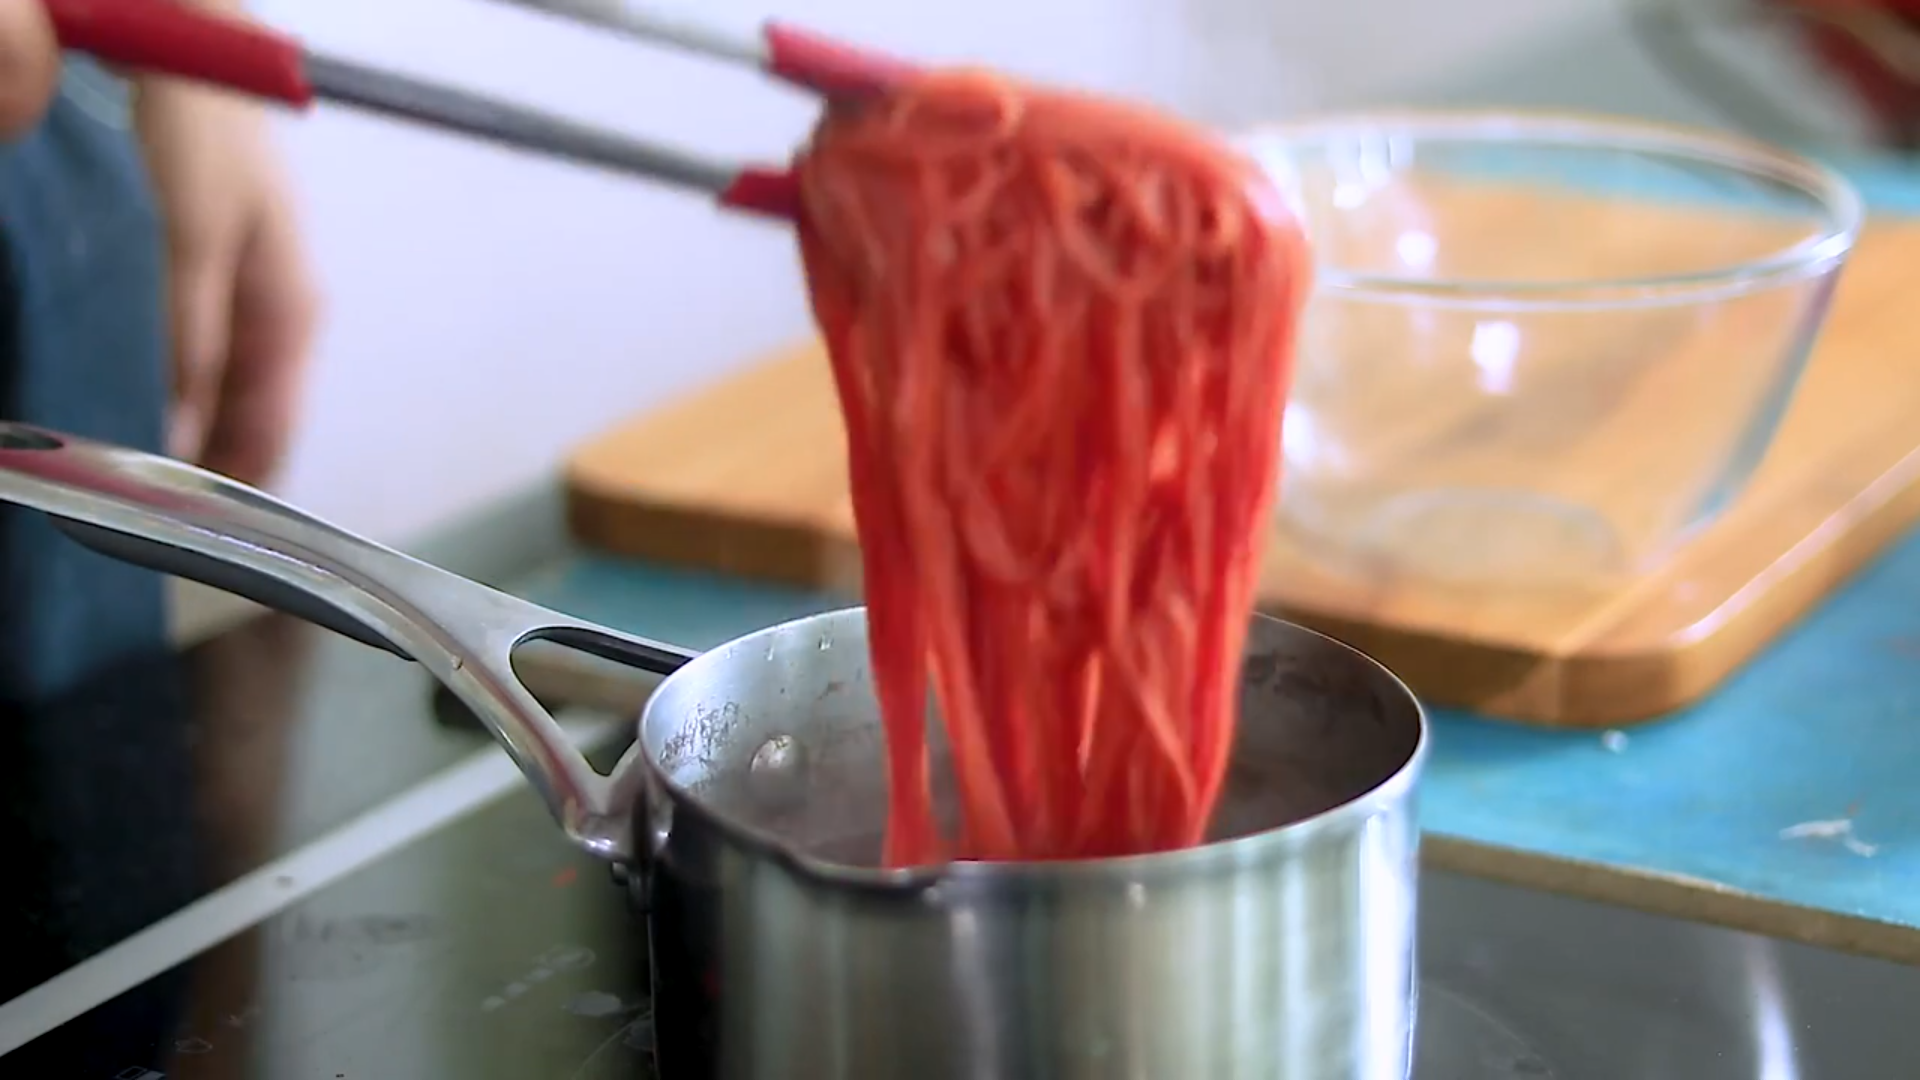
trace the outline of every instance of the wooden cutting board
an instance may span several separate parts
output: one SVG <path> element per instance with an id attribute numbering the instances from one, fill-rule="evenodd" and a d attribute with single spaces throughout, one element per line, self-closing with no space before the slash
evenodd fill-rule
<path id="1" fill-rule="evenodd" d="M 1601 590 L 1488 594 L 1406 580 L 1334 574 L 1318 568 L 1276 532 L 1261 591 L 1262 608 L 1319 628 L 1370 652 L 1403 676 L 1427 701 L 1550 726 L 1616 726 L 1663 714 L 1702 696 L 1920 516 L 1920 224 L 1898 221 L 1869 227 L 1843 277 L 1829 321 L 1788 415 L 1763 466 L 1735 504 L 1655 573 Z M 828 368 L 817 344 L 806 342 L 683 400 L 629 420 L 578 449 L 565 469 L 571 525 L 580 542 L 611 553 L 774 581 L 858 593 L 858 562 L 844 472 L 844 446 Z M 1714 394 L 1714 380 L 1694 378 L 1623 423 L 1674 424 L 1689 414 L 1686 394 Z M 1620 490 L 1631 490 L 1633 470 L 1660 467 L 1656 461 L 1595 461 Z M 1668 243 L 1689 233 L 1650 219 L 1631 230 Z M 1619 253 L 1628 223 L 1616 222 L 1606 246 Z"/>

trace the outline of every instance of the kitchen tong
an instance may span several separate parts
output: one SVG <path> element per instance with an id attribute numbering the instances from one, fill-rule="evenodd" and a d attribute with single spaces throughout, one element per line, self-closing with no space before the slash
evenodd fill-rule
<path id="1" fill-rule="evenodd" d="M 498 144 L 658 181 L 707 194 L 724 207 L 788 220 L 797 212 L 797 194 L 791 175 L 782 167 L 729 160 L 640 139 L 498 98 L 425 80 L 309 49 L 296 39 L 260 25 L 193 8 L 171 0 L 42 0 L 62 46 L 119 66 L 189 79 L 304 111 L 320 100 L 459 133 Z M 623 0 L 499 0 L 575 22 L 727 62 L 745 65 L 830 100 L 880 92 L 912 69 L 903 62 L 779 22 L 766 22 L 755 35 L 732 34 L 694 20 L 666 15 Z"/>

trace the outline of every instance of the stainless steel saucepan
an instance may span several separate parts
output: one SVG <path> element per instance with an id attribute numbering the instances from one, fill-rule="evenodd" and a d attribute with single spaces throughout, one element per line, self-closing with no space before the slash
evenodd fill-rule
<path id="1" fill-rule="evenodd" d="M 884 807 L 883 738 L 869 684 L 864 611 L 855 607 L 765 629 L 699 655 L 543 609 L 363 540 L 256 491 L 175 461 L 18 425 L 0 424 L 0 500 L 46 512 L 80 543 L 132 562 L 222 587 L 421 663 L 485 721 L 575 842 L 625 868 L 630 894 L 648 917 L 660 1066 L 673 1078 L 1166 1080 L 1404 1080 L 1410 1068 L 1414 1009 L 1415 791 L 1427 744 L 1421 709 L 1404 685 L 1367 657 L 1306 629 L 1257 617 L 1244 666 L 1241 721 L 1225 798 L 1208 845 L 1169 854 L 1068 863 L 966 863 L 887 871 L 876 866 Z M 640 717 L 636 744 L 610 776 L 596 774 L 512 672 L 513 649 L 541 639 L 666 675 Z"/>

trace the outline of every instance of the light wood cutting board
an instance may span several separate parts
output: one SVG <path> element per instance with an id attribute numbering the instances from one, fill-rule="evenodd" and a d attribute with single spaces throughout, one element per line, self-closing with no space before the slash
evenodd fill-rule
<path id="1" fill-rule="evenodd" d="M 1655 573 L 1599 591 L 1479 594 L 1412 581 L 1334 574 L 1318 568 L 1276 533 L 1263 582 L 1261 607 L 1326 631 L 1377 656 L 1431 702 L 1552 726 L 1616 726 L 1666 713 L 1702 696 L 1920 516 L 1920 224 L 1893 221 L 1868 228 L 1846 272 L 1824 334 L 1767 460 L 1735 504 Z M 858 562 L 844 472 L 844 445 L 827 365 L 816 344 L 806 342 L 665 408 L 635 417 L 578 449 L 565 470 L 572 529 L 582 543 L 608 552 L 791 584 L 858 592 Z M 1685 387 L 1671 387 L 1633 423 L 1671 423 L 1687 414 L 1686 394 L 1715 392 L 1712 379 L 1695 379 Z M 1631 495 L 1633 471 L 1659 465 L 1601 455 L 1590 460 L 1598 484 Z M 1631 239 L 1623 222 L 1608 235 Z M 1660 236 L 1686 235 L 1653 223 Z"/>

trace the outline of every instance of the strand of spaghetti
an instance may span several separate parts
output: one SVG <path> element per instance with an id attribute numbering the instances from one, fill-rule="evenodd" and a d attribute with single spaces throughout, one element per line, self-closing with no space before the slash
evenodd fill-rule
<path id="1" fill-rule="evenodd" d="M 1002 776 L 995 770 L 971 654 L 961 622 L 965 594 L 958 581 L 944 516 L 935 512 L 923 478 L 907 501 L 922 511 L 908 526 L 916 538 L 920 583 L 928 618 L 929 642 L 935 686 L 953 757 L 953 764 L 963 805 L 967 844 L 1000 858 L 1010 857 L 1018 849 Z"/>
<path id="2" fill-rule="evenodd" d="M 910 597 L 901 593 L 908 560 L 899 547 L 903 536 L 898 507 L 893 497 L 899 485 L 891 475 L 893 458 L 875 450 L 876 442 L 885 442 L 885 432 L 874 429 L 870 383 L 885 374 L 857 361 L 861 346 L 845 334 L 846 299 L 816 295 L 823 325 L 836 326 L 854 363 L 835 366 L 836 385 L 847 420 L 851 490 L 857 527 L 872 540 L 864 561 L 864 591 L 870 599 L 870 636 L 877 700 L 886 715 L 903 716 L 922 708 L 927 694 L 922 638 Z M 888 732 L 889 818 L 883 853 L 891 864 L 931 859 L 935 840 L 928 787 L 924 726 L 896 721 Z"/>

